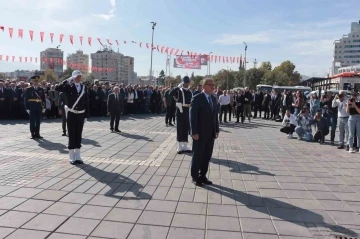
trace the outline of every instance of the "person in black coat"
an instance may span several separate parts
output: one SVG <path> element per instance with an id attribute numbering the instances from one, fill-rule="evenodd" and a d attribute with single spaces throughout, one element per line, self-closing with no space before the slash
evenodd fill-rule
<path id="1" fill-rule="evenodd" d="M 66 94 L 68 105 L 64 106 L 65 112 L 67 115 L 67 122 L 69 141 L 68 145 L 69 153 L 69 160 L 72 165 L 77 163 L 82 164 L 83 162 L 81 158 L 80 153 L 81 144 L 83 127 L 85 123 L 89 117 L 89 99 L 88 90 L 86 86 L 81 83 L 82 73 L 78 70 L 74 70 L 71 77 L 69 79 L 65 80 L 54 89 L 57 91 L 62 92 Z"/>
<path id="2" fill-rule="evenodd" d="M 7 90 L 4 84 L 4 81 L 2 80 L 0 80 L 0 119 L 7 119 L 8 115 L 7 104 L 8 106 L 7 99 Z"/>
<path id="3" fill-rule="evenodd" d="M 62 136 L 66 136 L 66 127 L 67 121 L 64 107 L 66 106 L 64 105 L 68 105 L 65 92 L 64 94 L 62 91 L 59 95 L 58 101 L 59 113 L 62 117 L 62 128 L 63 132 Z"/>
<path id="4" fill-rule="evenodd" d="M 259 117 L 261 118 L 262 109 L 261 105 L 263 100 L 263 96 L 262 92 L 259 92 L 258 90 L 253 94 L 255 95 L 254 106 L 254 118 L 257 118 L 257 114 L 259 111 Z"/>
<path id="5" fill-rule="evenodd" d="M 236 105 L 236 116 L 237 120 L 236 123 L 240 123 L 239 122 L 240 117 L 241 119 L 242 124 L 244 121 L 244 115 L 243 111 L 245 99 L 244 95 L 242 91 L 238 91 L 238 93 L 235 99 Z"/>
<path id="6" fill-rule="evenodd" d="M 262 103 L 262 108 L 264 112 L 264 118 L 262 119 L 269 119 L 270 113 L 270 107 L 271 97 L 267 90 L 265 90 L 265 91 Z"/>
<path id="7" fill-rule="evenodd" d="M 193 145 L 192 149 L 193 153 L 192 157 L 191 172 L 193 183 L 199 187 L 203 184 L 210 185 L 213 183 L 206 177 L 208 170 L 210 159 L 211 159 L 215 140 L 218 137 L 219 133 L 218 108 L 216 102 L 216 98 L 213 94 L 214 90 L 214 81 L 211 79 L 204 79 L 203 86 L 204 91 L 193 97 L 191 101 L 190 112 L 190 129 L 193 140 Z"/>
<path id="8" fill-rule="evenodd" d="M 120 91 L 119 87 L 115 86 L 113 92 L 114 93 L 109 94 L 107 101 L 107 109 L 108 113 L 110 116 L 110 129 L 112 133 L 114 130 L 114 122 L 115 124 L 115 132 L 121 132 L 119 129 L 119 124 L 121 112 L 121 103 L 122 99 L 120 97 L 119 91 Z"/>

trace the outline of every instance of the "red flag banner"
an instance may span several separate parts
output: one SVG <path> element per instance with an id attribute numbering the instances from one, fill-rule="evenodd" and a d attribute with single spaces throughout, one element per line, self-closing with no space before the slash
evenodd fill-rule
<path id="1" fill-rule="evenodd" d="M 106 39 L 107 43 L 111 46 L 112 44 L 109 39 Z"/>
<path id="2" fill-rule="evenodd" d="M 88 43 L 91 47 L 91 43 L 92 39 L 91 37 L 88 37 Z"/>
<path id="3" fill-rule="evenodd" d="M 124 45 L 125 44 L 128 42 L 124 41 Z"/>
<path id="4" fill-rule="evenodd" d="M 15 56 L 12 56 L 12 62 L 16 61 L 15 60 Z"/>
<path id="5" fill-rule="evenodd" d="M 177 49 L 174 54 L 175 55 L 177 55 L 179 51 L 179 49 Z"/>
<path id="6" fill-rule="evenodd" d="M 146 46 L 149 50 L 149 43 L 146 43 Z"/>
<path id="7" fill-rule="evenodd" d="M 29 31 L 31 41 L 33 41 L 33 37 L 34 31 L 30 30 Z"/>
<path id="8" fill-rule="evenodd" d="M 2 55 L 0 55 L 0 61 L 2 61 Z"/>
<path id="9" fill-rule="evenodd" d="M 0 26 L 0 30 L 4 31 L 5 30 L 4 26 Z"/>
<path id="10" fill-rule="evenodd" d="M 98 41 L 101 46 L 103 46 L 103 45 L 100 38 L 97 38 Z"/>
<path id="11" fill-rule="evenodd" d="M 13 28 L 9 28 L 10 39 L 11 37 L 12 39 L 13 32 Z"/>
<path id="12" fill-rule="evenodd" d="M 23 29 L 18 29 L 18 36 L 19 38 L 23 38 Z"/>
<path id="13" fill-rule="evenodd" d="M 25 62 L 27 62 L 27 57 L 25 57 Z"/>
<path id="14" fill-rule="evenodd" d="M 119 43 L 118 40 L 115 40 L 115 41 L 119 47 Z"/>
<path id="15" fill-rule="evenodd" d="M 218 56 L 215 56 L 215 64 L 217 61 Z"/>
<path id="16" fill-rule="evenodd" d="M 140 41 L 139 46 L 142 47 L 142 42 L 141 43 Z"/>
<path id="17" fill-rule="evenodd" d="M 37 57 L 35 57 L 35 63 L 37 63 Z"/>
<path id="18" fill-rule="evenodd" d="M 53 41 L 54 33 L 50 33 L 51 42 L 53 43 Z"/>
<path id="19" fill-rule="evenodd" d="M 226 63 L 230 62 L 229 61 L 228 57 L 226 57 Z"/>
<path id="20" fill-rule="evenodd" d="M 173 51 L 174 51 L 174 47 L 173 49 L 172 47 L 169 54 L 172 55 Z"/>
<path id="21" fill-rule="evenodd" d="M 159 47 L 159 45 L 156 46 L 158 47 L 156 47 L 158 52 L 160 52 Z"/>
<path id="22" fill-rule="evenodd" d="M 21 63 L 22 61 L 22 57 L 20 55 L 19 60 Z"/>
<path id="23" fill-rule="evenodd" d="M 40 32 L 40 37 L 42 43 L 44 39 L 44 32 Z"/>
<path id="24" fill-rule="evenodd" d="M 239 57 L 237 57 L 237 63 L 239 63 Z"/>
<path id="25" fill-rule="evenodd" d="M 73 35 L 71 35 L 69 36 L 70 40 L 70 42 L 73 46 Z"/>
<path id="26" fill-rule="evenodd" d="M 32 57 L 30 57 L 30 62 L 32 62 Z"/>
<path id="27" fill-rule="evenodd" d="M 7 54 L 6 59 L 7 62 L 9 60 L 9 56 Z"/>
<path id="28" fill-rule="evenodd" d="M 60 42 L 61 44 L 64 37 L 64 34 L 60 34 L 59 38 Z"/>
<path id="29" fill-rule="evenodd" d="M 79 36 L 80 42 L 82 46 L 83 40 L 83 36 Z"/>
<path id="30" fill-rule="evenodd" d="M 170 47 L 166 47 L 165 51 L 164 52 L 168 54 L 169 48 Z"/>

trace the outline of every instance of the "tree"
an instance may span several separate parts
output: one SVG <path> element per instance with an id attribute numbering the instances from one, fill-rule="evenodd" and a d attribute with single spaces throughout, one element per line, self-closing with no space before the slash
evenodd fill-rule
<path id="1" fill-rule="evenodd" d="M 264 71 L 265 72 L 270 71 L 272 70 L 272 66 L 270 62 L 268 61 L 266 62 L 262 62 L 262 63 L 259 68 L 260 69 Z"/>
<path id="2" fill-rule="evenodd" d="M 47 69 L 41 77 L 40 76 L 40 81 L 45 81 L 49 83 L 54 83 L 58 82 L 58 77 L 52 69 L 48 69 L 48 71 Z"/>
<path id="3" fill-rule="evenodd" d="M 279 84 L 286 85 L 295 85 L 299 83 L 301 79 L 301 75 L 296 71 L 295 70 L 295 65 L 290 61 L 283 61 L 279 66 L 275 67 L 273 71 L 278 74 L 280 73 L 278 72 L 282 72 L 286 75 L 282 75 L 281 79 L 279 79 Z"/>
<path id="4" fill-rule="evenodd" d="M 222 89 L 232 89 L 235 87 L 236 87 L 235 81 L 236 71 L 222 70 L 221 70 L 213 76 L 214 81 L 216 86 Z"/>
<path id="5" fill-rule="evenodd" d="M 264 71 L 262 69 L 252 68 L 246 71 L 247 85 L 249 88 L 254 89 L 256 88 L 256 85 L 260 84 L 262 80 L 264 75 Z"/>
<path id="6" fill-rule="evenodd" d="M 94 74 L 89 73 L 91 74 L 86 75 L 85 77 L 83 76 L 85 81 L 90 83 L 93 84 L 95 79 L 96 78 L 92 75 Z"/>
<path id="7" fill-rule="evenodd" d="M 60 81 L 62 81 L 66 79 L 67 79 L 72 76 L 73 69 L 71 69 L 70 67 L 66 69 L 63 73 L 62 78 L 61 76 Z"/>
<path id="8" fill-rule="evenodd" d="M 196 75 L 198 76 L 194 76 L 191 82 L 191 86 L 196 87 L 197 87 L 197 85 L 201 84 L 201 81 L 205 78 L 202 76 Z"/>

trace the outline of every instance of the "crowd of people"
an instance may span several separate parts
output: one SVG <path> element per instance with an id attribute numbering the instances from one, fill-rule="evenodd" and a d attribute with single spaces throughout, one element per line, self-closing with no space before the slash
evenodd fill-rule
<path id="1" fill-rule="evenodd" d="M 231 91 L 218 88 L 213 92 L 217 99 L 219 118 L 219 123 L 228 123 L 234 118 L 236 123 L 244 123 L 245 119 L 249 121 L 258 117 L 267 120 L 273 120 L 284 123 L 281 132 L 286 133 L 288 138 L 292 138 L 295 132 L 300 140 L 315 141 L 325 143 L 325 137 L 330 134 L 330 144 L 335 145 L 336 128 L 339 128 L 339 149 L 345 149 L 351 152 L 359 151 L 358 138 L 356 132 L 360 130 L 360 115 L 357 110 L 360 105 L 360 99 L 354 91 L 350 98 L 345 91 L 340 91 L 339 94 L 327 93 L 319 96 L 315 93 L 308 99 L 301 91 L 291 92 L 284 89 L 284 92 L 251 90 L 247 87 L 243 90 Z M 95 82 L 91 85 L 86 85 L 89 89 L 89 96 L 90 116 L 101 117 L 109 117 L 108 98 L 116 86 L 119 93 L 119 105 L 121 109 L 121 115 L 143 113 L 151 113 L 155 114 L 166 113 L 165 120 L 165 126 L 174 126 L 176 110 L 176 95 L 173 90 L 176 86 L 172 85 L 168 87 L 148 86 L 115 84 Z M 29 86 L 27 82 L 14 82 L 0 80 L 0 119 L 28 119 L 29 117 L 24 105 L 24 93 Z M 63 109 L 61 106 L 66 104 L 64 97 L 61 92 L 56 91 L 57 84 L 53 84 L 42 81 L 40 85 L 45 93 L 45 111 L 42 115 L 43 118 L 61 118 Z M 203 91 L 202 84 L 191 89 L 193 97 Z M 66 122 L 63 122 L 63 132 L 66 136 Z"/>

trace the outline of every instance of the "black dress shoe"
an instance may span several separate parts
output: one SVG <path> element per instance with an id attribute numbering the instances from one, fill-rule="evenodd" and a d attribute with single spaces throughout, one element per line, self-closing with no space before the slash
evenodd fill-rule
<path id="1" fill-rule="evenodd" d="M 199 178 L 197 179 L 192 178 L 193 185 L 194 184 L 197 186 L 202 186 L 203 184 L 201 180 Z"/>
<path id="2" fill-rule="evenodd" d="M 61 135 L 63 136 L 67 136 L 65 132 Z"/>
<path id="3" fill-rule="evenodd" d="M 122 132 L 118 129 L 115 129 L 115 132 Z"/>
<path id="4" fill-rule="evenodd" d="M 212 181 L 211 181 L 205 177 L 201 178 L 200 179 L 200 180 L 203 184 L 208 185 L 212 185 L 213 184 Z"/>
<path id="5" fill-rule="evenodd" d="M 169 123 L 169 126 L 175 126 L 171 123 Z"/>
<path id="6" fill-rule="evenodd" d="M 70 161 L 71 166 L 72 165 L 75 165 L 76 163 L 76 161 Z"/>
<path id="7" fill-rule="evenodd" d="M 42 139 L 43 137 L 39 135 L 34 136 L 39 139 Z"/>

